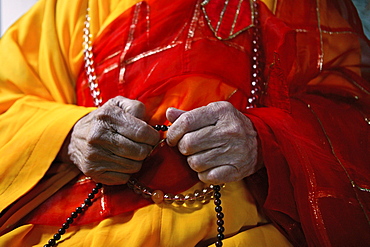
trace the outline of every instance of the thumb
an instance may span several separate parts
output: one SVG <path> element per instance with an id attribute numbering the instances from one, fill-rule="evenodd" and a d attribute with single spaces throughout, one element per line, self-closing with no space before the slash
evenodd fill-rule
<path id="1" fill-rule="evenodd" d="M 166 118 L 172 123 L 176 121 L 182 114 L 186 112 L 187 111 L 180 110 L 176 108 L 171 107 L 167 109 L 166 114 Z"/>

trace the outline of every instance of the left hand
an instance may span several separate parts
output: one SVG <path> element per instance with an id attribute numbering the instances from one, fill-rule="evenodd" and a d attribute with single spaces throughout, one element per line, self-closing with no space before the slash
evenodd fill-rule
<path id="1" fill-rule="evenodd" d="M 187 112 L 172 108 L 168 109 L 166 115 L 168 120 L 173 123 L 167 133 L 167 143 L 171 146 L 178 146 L 179 151 L 186 156 L 188 163 L 193 170 L 197 172 L 200 180 L 206 183 L 218 184 L 240 180 L 252 174 L 257 171 L 257 134 L 250 120 L 233 106 L 230 102 L 213 102 L 208 105 Z"/>

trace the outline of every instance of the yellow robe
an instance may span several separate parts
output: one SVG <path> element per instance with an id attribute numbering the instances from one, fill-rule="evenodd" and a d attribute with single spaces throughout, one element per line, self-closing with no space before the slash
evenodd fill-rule
<path id="1" fill-rule="evenodd" d="M 46 226 L 23 225 L 9 232 L 19 220 L 79 173 L 77 168 L 64 164 L 52 164 L 64 140 L 77 120 L 95 109 L 76 106 L 75 81 L 83 61 L 82 46 L 82 33 L 87 5 L 91 10 L 91 33 L 94 38 L 112 21 L 139 0 L 77 0 L 73 1 L 39 0 L 32 9 L 9 29 L 0 41 L 0 164 L 0 246 L 43 246 L 53 235 L 58 228 Z M 201 240 L 209 239 L 216 236 L 216 229 L 214 207 L 212 203 L 193 209 L 182 209 L 167 205 L 151 205 L 130 213 L 116 216 L 97 223 L 71 228 L 63 236 L 59 246 L 193 246 Z M 289 242 L 270 224 L 259 227 L 237 234 L 239 225 L 246 225 L 266 222 L 255 206 L 253 199 L 245 188 L 237 182 L 227 185 L 223 194 L 223 203 L 226 219 L 227 234 L 235 235 L 224 241 L 225 246 L 290 246 Z M 269 6 L 273 6 L 273 1 L 267 1 Z"/>

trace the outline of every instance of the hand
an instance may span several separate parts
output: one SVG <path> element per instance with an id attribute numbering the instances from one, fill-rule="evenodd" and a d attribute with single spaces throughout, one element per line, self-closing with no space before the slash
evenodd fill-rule
<path id="1" fill-rule="evenodd" d="M 91 177 L 94 181 L 109 185 L 123 184 L 127 182 L 131 174 L 139 171 L 143 161 L 159 141 L 160 140 L 159 133 L 142 120 L 145 114 L 145 106 L 140 102 L 119 96 L 108 101 L 102 106 L 79 120 L 75 125 L 71 134 L 71 138 L 68 147 L 68 153 L 72 162 L 87 176 Z"/>
<path id="2" fill-rule="evenodd" d="M 187 160 L 191 168 L 198 173 L 199 179 L 206 183 L 220 184 L 222 183 L 241 180 L 257 171 L 257 134 L 250 120 L 244 115 L 236 109 L 228 102 L 215 102 L 203 107 L 186 112 L 173 108 L 169 108 L 166 113 L 167 119 L 173 123 L 169 129 L 167 135 L 167 141 L 170 146 L 178 146 L 179 151 L 184 155 L 188 156 Z"/>

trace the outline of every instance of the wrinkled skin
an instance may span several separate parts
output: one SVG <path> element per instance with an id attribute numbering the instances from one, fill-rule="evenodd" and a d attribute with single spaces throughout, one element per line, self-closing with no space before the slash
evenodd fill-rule
<path id="1" fill-rule="evenodd" d="M 254 173 L 260 167 L 257 167 L 257 134 L 250 120 L 240 112 L 233 107 L 231 103 L 227 102 L 214 102 L 206 106 L 198 108 L 188 112 L 184 112 L 173 108 L 169 108 L 166 114 L 168 119 L 173 123 L 168 132 L 167 137 L 167 141 L 170 146 L 177 146 L 180 152 L 188 157 L 187 160 L 191 168 L 198 173 L 199 179 L 204 182 L 218 184 L 240 180 Z"/>
<path id="2" fill-rule="evenodd" d="M 142 120 L 145 115 L 145 106 L 140 102 L 119 96 L 108 101 L 101 107 L 82 118 L 76 123 L 72 131 L 70 143 L 68 147 L 68 153 L 72 162 L 87 176 L 89 176 L 95 181 L 110 185 L 123 184 L 127 182 L 131 174 L 138 172 L 140 170 L 143 161 L 148 155 L 159 141 L 160 137 L 158 132 Z"/>
<path id="3" fill-rule="evenodd" d="M 227 102 L 215 102 L 208 105 L 187 112 L 172 108 L 167 109 L 166 116 L 172 124 L 167 133 L 167 143 L 171 146 L 177 146 L 180 152 L 186 156 L 190 167 L 198 173 L 199 177 L 203 182 L 216 184 L 240 180 L 256 171 L 257 157 L 257 135 L 250 120 Z M 143 160 L 149 155 L 153 148 L 160 140 L 160 134 L 144 121 L 145 113 L 145 107 L 141 102 L 118 96 L 108 101 L 101 107 L 82 118 L 76 123 L 72 131 L 68 148 L 68 157 L 86 176 L 90 176 L 95 181 L 110 185 L 123 184 L 127 182 L 131 174 L 138 172 L 142 165 Z"/>

